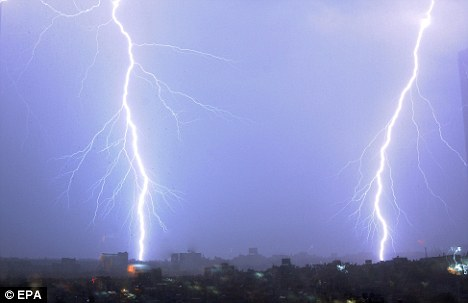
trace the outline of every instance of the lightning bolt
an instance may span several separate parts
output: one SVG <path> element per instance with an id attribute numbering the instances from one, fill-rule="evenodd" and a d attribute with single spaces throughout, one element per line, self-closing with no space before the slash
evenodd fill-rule
<path id="1" fill-rule="evenodd" d="M 43 28 L 32 48 L 31 54 L 24 67 L 20 72 L 15 82 L 19 82 L 36 56 L 36 51 L 48 33 L 60 19 L 75 19 L 104 7 L 109 9 L 107 20 L 94 27 L 96 47 L 96 51 L 92 60 L 85 70 L 82 78 L 78 96 L 81 96 L 90 71 L 94 66 L 100 51 L 99 37 L 106 26 L 115 26 L 125 42 L 127 62 L 120 98 L 120 106 L 93 136 L 85 147 L 71 154 L 57 158 L 66 162 L 59 177 L 67 180 L 65 191 L 59 195 L 59 199 L 65 198 L 70 203 L 70 192 L 79 172 L 96 149 L 98 153 L 106 153 L 110 160 L 102 176 L 92 185 L 90 198 L 95 200 L 95 208 L 92 220 L 93 225 L 99 214 L 99 210 L 103 209 L 106 216 L 114 206 L 126 183 L 133 179 L 135 191 L 135 200 L 132 204 L 132 211 L 129 217 L 136 213 L 136 219 L 138 226 L 138 240 L 137 249 L 138 260 L 145 260 L 146 252 L 145 244 L 147 240 L 149 213 L 156 217 L 162 229 L 167 230 L 156 210 L 156 200 L 152 193 L 160 194 L 163 201 L 167 203 L 168 198 L 180 199 L 180 195 L 176 192 L 153 181 L 143 158 L 140 146 L 139 127 L 137 116 L 131 105 L 130 86 L 132 80 L 142 80 L 155 90 L 156 96 L 161 102 L 163 106 L 175 120 L 178 135 L 180 138 L 180 128 L 183 123 L 179 117 L 179 113 L 172 108 L 166 95 L 172 96 L 183 99 L 212 113 L 219 116 L 232 119 L 242 119 L 225 110 L 206 104 L 183 92 L 172 89 L 169 85 L 158 78 L 155 73 L 151 72 L 141 63 L 137 61 L 134 51 L 135 48 L 152 47 L 168 48 L 176 52 L 195 55 L 230 63 L 231 60 L 200 51 L 168 44 L 154 43 L 136 43 L 118 16 L 122 0 L 99 0 L 87 8 L 81 8 L 73 1 L 75 12 L 71 13 L 65 13 L 44 0 L 38 0 L 41 4 L 54 14 L 47 26 Z M 123 173 L 118 171 L 118 167 L 123 164 L 127 166 Z M 119 181 L 113 184 L 110 178 L 116 175 Z M 108 186 L 112 188 L 111 194 L 106 196 Z M 122 124 L 121 133 L 117 128 Z"/>
<path id="2" fill-rule="evenodd" d="M 401 92 L 398 100 L 396 109 L 386 127 L 385 140 L 379 151 L 380 160 L 379 162 L 379 166 L 373 178 L 376 182 L 377 188 L 373 204 L 375 213 L 376 216 L 381 225 L 382 231 L 379 248 L 379 259 L 384 261 L 386 243 L 389 237 L 389 228 L 385 217 L 382 212 L 381 205 L 381 199 L 383 188 L 382 179 L 382 175 L 385 169 L 387 161 L 387 150 L 392 141 L 392 135 L 394 127 L 399 117 L 407 95 L 415 82 L 419 69 L 419 57 L 418 55 L 421 41 L 425 30 L 431 23 L 431 15 L 435 2 L 432 0 L 429 8 L 426 13 L 426 17 L 422 19 L 413 53 L 413 62 L 414 64 L 412 74 L 406 85 Z"/>
<path id="3" fill-rule="evenodd" d="M 418 169 L 427 189 L 432 196 L 439 200 L 447 207 L 446 202 L 432 190 L 421 164 L 420 153 L 420 142 L 422 138 L 419 125 L 416 121 L 415 114 L 414 101 L 410 91 L 415 87 L 419 97 L 426 105 L 432 114 L 432 119 L 437 128 L 440 141 L 446 146 L 448 150 L 456 155 L 463 165 L 467 166 L 466 162 L 458 151 L 455 150 L 443 136 L 441 124 L 430 101 L 421 94 L 417 81 L 419 70 L 419 50 L 425 31 L 430 25 L 435 1 L 431 0 L 429 7 L 420 22 L 418 33 L 412 53 L 413 63 L 413 69 L 409 78 L 399 95 L 394 112 L 385 127 L 379 131 L 363 150 L 360 156 L 357 160 L 351 161 L 342 168 L 339 173 L 354 164 L 358 165 L 358 170 L 359 178 L 354 190 L 353 196 L 345 206 L 345 208 L 354 203 L 358 203 L 358 208 L 350 215 L 355 215 L 360 220 L 366 201 L 370 200 L 371 210 L 370 215 L 365 219 L 369 222 L 368 227 L 368 239 L 375 230 L 380 230 L 380 239 L 378 243 L 378 256 L 381 261 L 385 260 L 385 254 L 387 243 L 391 238 L 393 243 L 393 239 L 391 235 L 391 229 L 387 217 L 384 213 L 382 197 L 384 192 L 384 175 L 387 175 L 390 183 L 389 188 L 392 198 L 392 204 L 398 214 L 398 218 L 402 214 L 406 216 L 406 213 L 402 210 L 398 204 L 396 195 L 394 191 L 394 181 L 391 170 L 390 162 L 388 158 L 388 150 L 394 140 L 393 135 L 395 127 L 399 120 L 404 107 L 406 103 L 411 102 L 411 120 L 415 128 L 417 135 L 416 143 L 417 161 Z M 377 154 L 378 160 L 376 170 L 368 178 L 363 169 L 365 158 L 372 151 L 382 135 L 384 139 L 377 149 Z M 370 197 L 374 192 L 372 200 Z"/>
<path id="4" fill-rule="evenodd" d="M 128 45 L 127 51 L 130 62 L 125 75 L 124 92 L 122 98 L 122 107 L 125 111 L 126 117 L 126 126 L 125 135 L 130 129 L 132 140 L 132 149 L 137 165 L 138 172 L 141 179 L 140 192 L 138 195 L 137 211 L 140 235 L 138 243 L 139 243 L 139 247 L 138 260 L 144 260 L 146 230 L 144 210 L 146 203 L 146 197 L 148 194 L 148 189 L 150 181 L 143 162 L 139 149 L 137 127 L 132 118 L 132 112 L 128 102 L 128 91 L 130 79 L 130 76 L 135 66 L 135 61 L 133 53 L 133 43 L 131 37 L 117 17 L 116 12 L 120 4 L 121 0 L 115 0 L 111 3 L 113 4 L 112 14 L 112 18 L 116 25 L 119 27 L 120 31 L 127 41 Z"/>

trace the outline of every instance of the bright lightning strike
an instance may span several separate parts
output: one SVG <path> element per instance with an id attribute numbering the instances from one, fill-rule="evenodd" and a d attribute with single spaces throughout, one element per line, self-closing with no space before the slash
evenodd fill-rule
<path id="1" fill-rule="evenodd" d="M 358 203 L 358 208 L 352 214 L 357 216 L 360 221 L 363 209 L 367 200 L 371 206 L 371 213 L 366 219 L 369 223 L 367 227 L 368 231 L 368 237 L 376 230 L 380 230 L 380 239 L 378 243 L 378 258 L 384 261 L 387 243 L 391 237 L 391 229 L 386 214 L 385 216 L 382 198 L 385 188 L 389 189 L 393 208 L 400 214 L 406 215 L 399 205 L 394 190 L 394 181 L 388 155 L 388 150 L 394 140 L 393 135 L 395 128 L 406 103 L 411 102 L 411 108 L 412 113 L 411 120 L 415 128 L 417 135 L 416 146 L 418 170 L 422 177 L 426 187 L 431 195 L 442 202 L 446 205 L 445 201 L 432 190 L 425 173 L 421 166 L 420 155 L 420 141 L 422 137 L 419 126 L 415 119 L 415 114 L 414 103 L 411 92 L 414 87 L 419 96 L 424 102 L 432 114 L 433 121 L 436 126 L 440 141 L 452 152 L 456 154 L 460 161 L 466 166 L 466 162 L 460 154 L 448 142 L 443 136 L 441 124 L 436 115 L 434 109 L 428 99 L 424 97 L 421 93 L 417 83 L 417 79 L 419 71 L 419 50 L 425 31 L 431 24 L 431 15 L 436 1 L 431 0 L 430 5 L 420 23 L 417 38 L 412 52 L 413 62 L 413 69 L 410 77 L 401 91 L 394 111 L 389 121 L 386 125 L 370 142 L 364 149 L 357 160 L 349 162 L 341 171 L 354 164 L 358 164 L 358 170 L 359 178 L 352 197 L 347 206 L 353 203 Z M 375 171 L 367 178 L 363 168 L 365 158 L 372 150 L 379 140 L 380 136 L 383 136 L 383 142 L 378 146 L 377 151 L 378 164 Z M 385 185 L 384 175 L 389 177 L 389 185 Z"/>
<path id="2" fill-rule="evenodd" d="M 386 127 L 385 140 L 383 145 L 381 146 L 379 154 L 380 158 L 379 166 L 374 176 L 373 180 L 375 180 L 377 184 L 377 189 L 373 203 L 375 214 L 381 225 L 382 230 L 382 234 L 379 247 L 379 259 L 384 261 L 386 243 L 389 236 L 389 228 L 385 217 L 382 212 L 381 205 L 381 198 L 383 189 L 382 180 L 382 173 L 384 172 L 387 162 L 387 150 L 392 141 L 392 137 L 393 129 L 400 115 L 405 100 L 408 93 L 412 87 L 416 79 L 419 69 L 419 59 L 418 54 L 420 45 L 425 29 L 430 25 L 431 19 L 431 15 L 434 5 L 434 1 L 431 1 L 430 7 L 426 13 L 426 17 L 421 22 L 415 46 L 413 52 L 414 65 L 411 77 L 402 91 L 398 100 L 397 107 L 390 121 Z"/>
<path id="3" fill-rule="evenodd" d="M 88 8 L 81 8 L 74 2 L 74 13 L 63 12 L 44 0 L 38 1 L 54 15 L 46 27 L 40 32 L 25 66 L 20 72 L 16 82 L 20 81 L 34 59 L 38 48 L 44 41 L 48 32 L 52 30 L 61 19 L 75 19 L 91 13 L 99 9 L 108 10 L 106 20 L 90 30 L 95 32 L 96 50 L 94 57 L 85 70 L 78 95 L 81 96 L 91 70 L 94 66 L 100 53 L 100 37 L 103 33 L 105 27 L 115 26 L 125 42 L 125 72 L 122 85 L 118 88 L 120 92 L 119 107 L 94 135 L 85 147 L 69 155 L 59 158 L 66 161 L 66 167 L 60 177 L 66 178 L 67 182 L 65 190 L 60 197 L 65 197 L 69 202 L 72 187 L 80 171 L 95 150 L 99 153 L 106 153 L 110 159 L 103 175 L 94 184 L 91 189 L 96 205 L 92 222 L 94 223 L 100 209 L 104 209 L 104 215 L 108 214 L 115 204 L 126 183 L 134 182 L 135 200 L 132 204 L 132 212 L 129 216 L 133 217 L 133 212 L 136 212 L 136 220 L 138 227 L 138 241 L 137 250 L 138 260 L 145 260 L 149 213 L 154 215 L 162 228 L 167 229 L 157 213 L 153 192 L 160 194 L 164 202 L 168 196 L 179 200 L 179 195 L 165 187 L 160 185 L 153 181 L 143 158 L 140 143 L 138 118 L 132 105 L 130 85 L 133 80 L 142 80 L 149 85 L 156 93 L 163 106 L 175 120 L 179 136 L 181 122 L 178 113 L 170 106 L 169 101 L 165 96 L 169 95 L 185 100 L 210 112 L 223 117 L 239 118 L 229 112 L 201 102 L 186 93 L 174 90 L 138 61 L 134 52 L 135 48 L 152 47 L 161 47 L 168 48 L 176 52 L 196 55 L 225 62 L 230 62 L 230 60 L 200 51 L 166 44 L 154 43 L 140 43 L 134 42 L 133 38 L 118 16 L 121 12 L 120 7 L 122 0 L 98 0 Z M 118 167 L 123 163 L 126 167 L 124 173 L 118 173 Z M 110 197 L 105 195 L 111 187 Z M 121 132 L 116 129 L 123 124 Z M 117 184 L 112 182 L 117 178 Z"/>
<path id="4" fill-rule="evenodd" d="M 146 197 L 148 194 L 148 189 L 150 181 L 139 150 L 138 141 L 137 127 L 132 118 L 132 114 L 131 109 L 128 103 L 128 91 L 130 76 L 135 66 L 135 62 L 133 52 L 133 43 L 130 36 L 116 16 L 116 12 L 120 4 L 120 0 L 115 0 L 111 3 L 113 4 L 112 15 L 112 19 L 119 28 L 122 35 L 126 38 L 128 45 L 128 55 L 130 62 L 126 72 L 125 79 L 123 96 L 122 97 L 122 107 L 125 109 L 126 119 L 125 141 L 129 128 L 132 136 L 132 149 L 137 164 L 137 168 L 140 179 L 140 193 L 138 194 L 137 211 L 140 235 L 138 243 L 139 243 L 139 247 L 138 260 L 143 260 L 145 251 L 145 241 L 146 231 L 144 209 L 146 205 Z M 132 169 L 136 169 L 134 168 L 132 162 Z"/>

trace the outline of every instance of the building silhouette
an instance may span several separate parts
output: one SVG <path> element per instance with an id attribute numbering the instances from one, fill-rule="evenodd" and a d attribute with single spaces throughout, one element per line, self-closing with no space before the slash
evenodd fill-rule
<path id="1" fill-rule="evenodd" d="M 179 274 L 202 274 L 204 269 L 206 265 L 206 260 L 203 258 L 201 253 L 194 252 L 189 250 L 188 252 L 182 253 L 175 253 L 171 254 L 171 263 L 173 271 Z"/>
<path id="2" fill-rule="evenodd" d="M 248 251 L 248 255 L 255 255 L 255 256 L 259 254 L 258 252 L 258 248 L 254 247 L 255 248 L 249 248 Z"/>
<path id="3" fill-rule="evenodd" d="M 62 277 L 73 277 L 79 275 L 80 270 L 80 266 L 76 259 L 77 258 L 62 258 L 60 263 L 53 263 L 52 266 L 54 274 L 55 274 Z"/>
<path id="4" fill-rule="evenodd" d="M 102 274 L 112 276 L 123 276 L 127 274 L 128 258 L 128 252 L 120 252 L 116 254 L 108 253 L 102 253 L 99 260 L 99 273 Z"/>

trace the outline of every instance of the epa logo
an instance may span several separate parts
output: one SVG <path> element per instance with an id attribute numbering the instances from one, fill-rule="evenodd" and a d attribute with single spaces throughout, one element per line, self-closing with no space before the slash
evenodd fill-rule
<path id="1" fill-rule="evenodd" d="M 13 299 L 14 297 L 14 292 L 10 290 L 7 290 L 5 293 L 5 298 L 9 299 Z"/>
<path id="2" fill-rule="evenodd" d="M 33 288 L 27 287 L 12 287 L 8 288 L 2 287 L 1 289 L 3 290 L 4 296 L 2 299 L 0 296 L 0 302 L 47 302 L 47 291 L 46 287 Z"/>

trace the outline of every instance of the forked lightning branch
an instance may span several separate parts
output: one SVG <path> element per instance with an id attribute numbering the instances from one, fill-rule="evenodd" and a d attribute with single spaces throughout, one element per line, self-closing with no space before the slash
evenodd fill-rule
<path id="1" fill-rule="evenodd" d="M 412 92 L 418 93 L 420 98 L 424 101 L 432 113 L 433 122 L 437 125 L 439 138 L 443 145 L 456 155 L 461 162 L 466 166 L 466 162 L 457 150 L 453 148 L 443 136 L 441 124 L 429 100 L 421 95 L 417 82 L 418 74 L 420 70 L 420 49 L 426 29 L 430 26 L 435 2 L 431 0 L 428 8 L 420 22 L 418 31 L 412 54 L 413 66 L 409 79 L 401 91 L 394 111 L 386 125 L 365 148 L 362 152 L 360 158 L 347 164 L 345 168 L 354 163 L 358 163 L 358 169 L 360 177 L 354 189 L 354 194 L 346 206 L 357 204 L 356 210 L 352 214 L 357 216 L 360 221 L 367 203 L 371 204 L 371 213 L 365 215 L 367 222 L 368 236 L 376 230 L 379 235 L 378 249 L 377 253 L 380 260 L 386 260 L 386 252 L 389 240 L 393 240 L 391 232 L 391 227 L 388 222 L 389 214 L 385 211 L 389 202 L 398 211 L 398 215 L 405 212 L 400 206 L 394 190 L 395 181 L 392 176 L 389 155 L 389 149 L 391 145 L 398 144 L 398 138 L 394 138 L 394 131 L 404 110 L 411 110 L 411 121 L 417 133 L 416 142 L 418 169 L 428 191 L 433 197 L 441 201 L 446 207 L 446 201 L 432 190 L 420 160 L 420 152 L 419 148 L 421 137 L 419 125 L 415 119 L 413 99 L 411 95 Z M 378 148 L 378 165 L 375 171 L 371 171 L 366 175 L 364 168 L 365 163 L 364 159 L 370 151 L 372 146 L 376 144 L 378 137 L 383 134 L 383 142 Z M 385 190 L 388 196 L 392 197 L 392 201 L 382 199 Z M 367 175 L 371 181 L 364 182 Z"/>
<path id="2" fill-rule="evenodd" d="M 179 53 L 186 53 L 226 62 L 230 60 L 204 52 L 172 45 L 149 42 L 135 42 L 119 16 L 126 13 L 121 8 L 122 0 L 99 0 L 87 8 L 82 8 L 73 0 L 73 12 L 64 12 L 45 0 L 36 0 L 46 9 L 54 15 L 40 32 L 32 48 L 28 61 L 19 74 L 18 81 L 22 78 L 35 58 L 37 49 L 43 44 L 47 43 L 48 35 L 55 30 L 62 19 L 78 19 L 96 12 L 105 16 L 104 21 L 90 32 L 94 32 L 97 47 L 94 57 L 89 59 L 89 63 L 82 77 L 80 95 L 99 55 L 100 36 L 103 28 L 112 26 L 117 28 L 121 38 L 125 43 L 125 57 L 114 64 L 126 64 L 125 72 L 121 76 L 121 85 L 114 88 L 119 97 L 113 101 L 120 106 L 101 126 L 82 149 L 60 158 L 66 162 L 65 169 L 59 177 L 67 179 L 66 188 L 60 196 L 69 202 L 71 198 L 70 193 L 73 186 L 84 165 L 88 162 L 91 155 L 97 150 L 113 157 L 108 163 L 104 173 L 94 184 L 91 189 L 96 206 L 92 220 L 93 224 L 102 208 L 107 213 L 113 208 L 117 199 L 128 201 L 127 195 L 123 194 L 125 184 L 130 184 L 135 190 L 135 199 L 131 201 L 129 206 L 130 212 L 129 217 L 133 218 L 138 228 L 137 255 L 137 260 L 145 260 L 146 246 L 150 218 L 156 218 L 162 229 L 167 229 L 157 212 L 158 200 L 178 199 L 180 195 L 151 179 L 146 161 L 142 156 L 140 132 L 141 122 L 133 109 L 134 101 L 131 96 L 131 81 L 142 81 L 154 89 L 157 99 L 174 119 L 178 134 L 181 123 L 178 112 L 173 109 L 163 93 L 173 95 L 212 113 L 216 115 L 231 118 L 237 118 L 228 111 L 203 103 L 186 93 L 172 89 L 169 85 L 160 79 L 135 56 L 134 48 L 150 48 L 159 47 L 168 48 Z M 120 168 L 123 162 L 126 167 L 122 172 Z"/>

